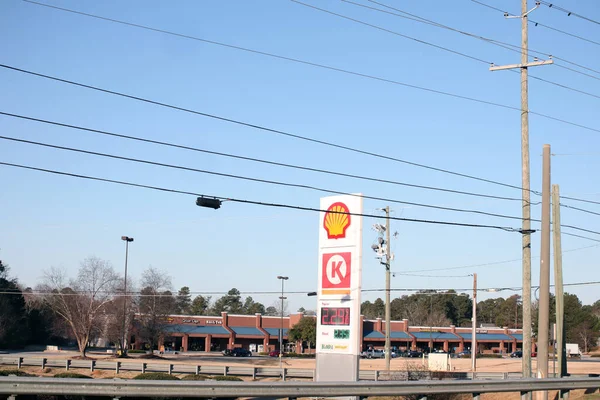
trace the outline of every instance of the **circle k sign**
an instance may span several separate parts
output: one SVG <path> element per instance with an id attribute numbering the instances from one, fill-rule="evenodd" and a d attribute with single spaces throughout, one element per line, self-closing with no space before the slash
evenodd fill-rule
<path id="1" fill-rule="evenodd" d="M 322 254 L 322 289 L 349 289 L 343 292 L 349 291 L 351 283 L 351 252 L 342 252 L 338 253 Z M 331 293 L 331 291 L 322 290 L 325 294 L 327 292 Z"/>

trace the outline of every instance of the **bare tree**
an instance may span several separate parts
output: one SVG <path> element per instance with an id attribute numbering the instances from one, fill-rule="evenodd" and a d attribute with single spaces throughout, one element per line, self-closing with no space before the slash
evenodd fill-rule
<path id="1" fill-rule="evenodd" d="M 149 343 L 151 351 L 157 345 L 161 337 L 164 337 L 168 315 L 175 311 L 176 307 L 176 300 L 171 291 L 172 287 L 171 281 L 171 277 L 166 273 L 150 267 L 143 274 L 141 284 L 142 289 L 140 294 L 139 305 L 139 333 L 142 339 Z"/>
<path id="2" fill-rule="evenodd" d="M 100 332 L 105 321 L 104 314 L 105 309 L 112 300 L 115 286 L 118 282 L 118 277 L 109 262 L 95 257 L 89 257 L 81 263 L 76 279 L 68 280 L 65 271 L 54 267 L 45 272 L 43 287 L 48 293 L 43 298 L 53 311 L 63 319 L 71 329 L 76 340 L 81 355 L 85 357 L 87 347 L 90 340 L 94 335 Z"/>

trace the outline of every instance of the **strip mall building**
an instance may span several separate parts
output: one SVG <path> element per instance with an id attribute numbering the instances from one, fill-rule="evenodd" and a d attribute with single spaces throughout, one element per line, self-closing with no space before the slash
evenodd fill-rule
<path id="1" fill-rule="evenodd" d="M 300 353 L 309 351 L 308 347 L 300 343 L 288 343 L 288 331 L 305 315 L 297 313 L 285 318 L 257 315 L 230 315 L 224 312 L 221 316 L 192 316 L 174 315 L 169 317 L 165 337 L 160 345 L 180 351 L 219 351 L 229 348 L 241 347 L 253 351 L 270 351 L 278 348 L 279 334 L 283 321 L 283 338 L 285 350 Z M 422 350 L 431 348 L 448 352 L 459 352 L 470 349 L 472 332 L 471 328 L 453 327 L 428 327 L 410 326 L 408 319 L 400 321 L 391 321 L 391 345 L 403 350 Z M 478 351 L 482 353 L 508 353 L 522 348 L 522 330 L 495 328 L 479 328 L 476 335 Z M 382 319 L 368 320 L 361 317 L 361 348 L 366 349 L 370 347 L 379 349 L 384 347 L 385 335 L 385 324 Z M 144 345 L 134 334 L 130 342 L 134 348 L 141 349 Z"/>

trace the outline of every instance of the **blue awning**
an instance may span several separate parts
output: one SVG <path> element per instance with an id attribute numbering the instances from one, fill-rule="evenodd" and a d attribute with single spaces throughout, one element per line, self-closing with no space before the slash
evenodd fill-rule
<path id="1" fill-rule="evenodd" d="M 259 328 L 253 327 L 237 327 L 229 326 L 229 328 L 233 330 L 236 334 L 241 335 L 247 335 L 264 336 L 263 332 L 258 329 Z"/>
<path id="2" fill-rule="evenodd" d="M 365 331 L 364 336 L 364 338 L 367 339 L 382 339 L 386 337 L 380 332 L 376 331 L 372 331 L 367 333 Z"/>
<path id="3" fill-rule="evenodd" d="M 264 330 L 268 332 L 270 336 L 278 337 L 280 329 L 278 328 L 263 328 Z M 288 333 L 288 329 L 283 329 L 283 336 L 286 337 Z"/>

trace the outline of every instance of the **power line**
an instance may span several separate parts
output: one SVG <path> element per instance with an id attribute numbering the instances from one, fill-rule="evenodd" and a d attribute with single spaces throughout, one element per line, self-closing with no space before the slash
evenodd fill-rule
<path id="1" fill-rule="evenodd" d="M 150 27 L 86 13 L 65 8 L 53 6 L 29 0 L 24 1 L 34 4 L 67 12 L 130 26 L 148 30 L 203 42 L 271 57 L 304 64 L 371 79 L 404 86 L 463 99 L 520 111 L 518 107 L 513 107 L 458 95 L 421 87 L 370 75 L 364 74 L 316 63 L 255 50 L 204 39 L 196 37 Z M 530 113 L 581 128 L 600 132 L 600 130 L 587 127 L 564 120 L 537 113 L 530 111 Z M 410 165 L 421 166 L 414 163 Z M 462 173 L 458 175 L 465 177 Z M 21 69 L 20 72 L 26 72 Z M 482 179 L 489 183 L 488 180 Z M 580 64 L 571 63 L 575 65 Z M 493 41 L 500 43 L 499 41 Z M 567 63 L 568 61 L 563 59 Z M 546 81 L 550 83 L 554 82 Z"/>
<path id="2" fill-rule="evenodd" d="M 302 211 L 325 212 L 380 219 L 380 215 L 360 213 L 354 213 L 338 212 L 323 210 L 317 208 L 285 204 L 277 203 L 272 203 L 243 199 L 239 199 L 220 196 L 215 196 L 160 187 L 96 177 L 41 168 L 5 162 L 0 162 L 0 165 L 8 166 L 25 169 L 78 178 L 136 187 L 166 192 L 198 196 L 211 197 L 226 201 L 270 207 L 282 208 L 298 210 Z M 439 225 L 455 226 L 477 228 L 483 228 L 503 230 L 509 232 L 516 232 L 523 233 L 520 228 L 505 227 L 492 225 L 473 224 L 449 221 L 429 220 L 395 217 L 388 217 L 392 220 Z M 530 234 L 536 232 L 533 229 L 532 232 L 524 232 L 524 234 Z"/>
<path id="3" fill-rule="evenodd" d="M 587 237 L 571 233 L 562 232 L 563 235 L 565 235 L 579 238 L 586 239 L 592 241 L 599 242 L 600 244 L 600 240 Z"/>
<path id="4" fill-rule="evenodd" d="M 513 185 L 448 170 L 384 155 L 308 137 L 233 119 L 203 112 L 172 105 L 165 103 L 110 90 L 73 81 L 39 73 L 15 67 L 0 63 L 0 67 L 14 71 L 64 83 L 122 97 L 159 106 L 223 121 L 264 131 L 280 135 L 323 145 L 369 156 L 445 173 L 466 178 L 515 189 L 522 190 L 520 186 Z M 514 110 L 521 110 L 519 108 L 486 101 L 427 88 L 402 83 L 381 78 L 371 77 L 374 79 L 381 80 L 405 86 L 453 97 Z M 541 196 L 540 192 L 532 191 L 534 193 Z M 534 113 L 530 110 L 530 114 Z"/>
<path id="5" fill-rule="evenodd" d="M 521 47 L 504 42 L 488 38 L 460 30 L 407 12 L 373 0 L 368 0 L 371 2 L 411 16 L 411 17 L 373 7 L 347 0 L 341 0 L 347 3 L 384 13 L 445 29 L 470 37 L 481 40 L 490 44 L 521 54 Z M 530 74 L 531 78 L 568 90 L 592 97 L 600 99 L 600 95 L 597 95 L 556 82 L 544 79 Z M 405 36 L 398 33 L 348 17 L 312 6 L 306 5 L 309 7 L 344 18 L 398 35 Z M 594 79 L 600 80 L 600 78 L 556 63 L 557 66 Z M 458 52 L 452 51 L 453 53 L 488 64 L 491 63 L 484 60 Z M 600 73 L 600 71 L 596 71 L 564 59 L 560 59 L 566 62 L 573 64 L 592 71 Z M 527 50 L 531 53 L 535 53 L 542 54 L 550 58 L 558 58 L 537 51 Z M 518 71 L 510 70 L 510 72 L 519 73 Z M 304 3 L 298 3 L 305 5 Z"/>
<path id="6" fill-rule="evenodd" d="M 334 171 L 303 166 L 284 163 L 226 153 L 177 144 L 170 142 L 159 141 L 128 135 L 100 130 L 64 123 L 4 112 L 0 111 L 0 115 L 8 116 L 46 124 L 70 128 L 104 135 L 160 145 L 170 147 L 199 152 L 214 155 L 277 166 L 302 170 L 369 181 L 436 191 L 472 196 L 502 200 L 521 201 L 519 198 L 498 196 L 436 187 L 420 185 L 403 182 Z"/>
<path id="7" fill-rule="evenodd" d="M 333 15 L 367 26 L 411 40 L 448 52 L 467 58 L 487 64 L 491 64 L 491 62 L 482 59 L 477 57 L 473 56 L 442 46 L 406 35 L 375 25 L 356 19 L 337 13 L 295 0 L 289 0 L 295 3 L 326 13 Z"/>
<path id="8" fill-rule="evenodd" d="M 400 14 L 354 2 L 349 0 L 341 0 L 344 2 L 365 8 L 392 15 L 402 18 L 448 30 L 470 37 L 476 39 L 481 40 L 493 45 L 507 49 L 507 50 L 520 53 L 520 49 L 519 46 L 475 34 L 460 30 L 414 14 L 388 5 L 374 0 L 367 0 L 370 2 L 398 12 L 402 14 Z M 544 54 L 546 56 L 550 56 L 545 54 Z"/>
<path id="9" fill-rule="evenodd" d="M 491 266 L 510 263 L 516 262 L 520 262 L 522 261 L 521 257 L 516 259 L 513 259 L 500 261 L 477 264 L 466 265 L 454 267 L 447 267 L 427 269 L 420 269 L 410 270 L 399 272 L 394 272 L 397 274 L 402 275 L 413 272 L 426 272 L 443 271 L 474 268 Z M 600 246 L 600 244 L 595 245 L 587 246 L 562 251 L 562 253 L 567 253 L 591 248 L 595 248 Z M 539 258 L 539 256 L 532 256 L 535 258 Z M 585 238 L 591 240 L 595 239 Z"/>
<path id="10" fill-rule="evenodd" d="M 555 4 L 547 2 L 542 0 L 540 3 L 547 6 L 549 8 L 561 11 L 565 13 L 569 16 L 574 16 L 587 21 L 595 24 L 600 25 L 600 22 L 577 13 L 570 11 L 559 6 Z"/>
<path id="11" fill-rule="evenodd" d="M 220 172 L 194 168 L 171 164 L 156 162 L 148 160 L 127 157 L 87 150 L 22 139 L 4 136 L 0 135 L 0 139 L 68 151 L 103 157 L 169 168 L 236 179 L 262 183 L 317 191 L 332 194 L 359 196 L 347 192 L 331 190 L 310 185 L 300 184 L 270 180 Z M 492 213 L 476 210 L 471 210 L 440 206 L 418 203 L 365 195 L 360 196 L 367 199 L 415 206 L 456 212 L 471 213 L 509 219 L 521 220 L 521 217 Z M 541 222 L 540 220 L 534 219 L 530 220 L 534 222 Z M 581 228 L 574 228 L 582 230 Z M 588 230 L 583 231 L 590 232 Z"/>
<path id="12" fill-rule="evenodd" d="M 270 180 L 250 177 L 182 166 L 145 160 L 86 150 L 40 142 L 4 136 L 0 135 L 0 139 L 68 151 L 103 157 L 157 166 L 194 172 L 236 179 L 275 185 L 289 187 L 318 191 L 326 193 L 333 194 L 357 196 L 347 192 L 333 190 L 309 185 Z M 503 214 L 491 213 L 479 210 L 463 209 L 434 205 L 403 201 L 387 198 L 378 197 L 366 195 L 362 195 L 363 198 L 368 199 L 427 208 L 456 212 L 470 213 L 508 219 L 522 220 L 522 217 L 511 216 Z M 590 230 L 570 225 L 560 225 L 563 227 L 600 235 L 600 232 Z M 529 219 L 533 222 L 542 222 L 537 219 Z"/>
<path id="13" fill-rule="evenodd" d="M 599 201 L 595 201 L 582 199 L 566 196 L 561 196 L 561 198 L 575 201 L 587 203 L 591 204 L 595 204 L 600 205 L 600 203 Z"/>
<path id="14" fill-rule="evenodd" d="M 569 36 L 589 42 L 600 46 L 600 43 L 571 33 L 557 29 L 552 27 L 535 21 L 531 19 L 527 19 L 530 24 L 534 24 L 534 26 L 541 26 L 558 32 Z M 506 11 L 490 5 L 476 0 L 471 0 L 471 1 L 480 5 L 503 13 L 504 14 L 508 14 L 515 15 Z"/>
<path id="15" fill-rule="evenodd" d="M 600 216 L 600 213 L 572 206 L 564 204 L 560 204 L 561 207 L 563 207 L 575 210 L 586 213 Z"/>
<path id="16" fill-rule="evenodd" d="M 77 82 L 51 76 L 3 64 L 0 64 L 0 67 L 7 69 L 64 83 L 135 100 L 163 107 L 194 114 L 248 127 L 315 143 L 356 153 L 392 161 L 462 177 L 511 188 L 522 190 L 522 188 L 518 186 L 478 177 L 431 166 L 371 152 L 334 143 L 311 138 L 254 124 L 193 110 L 127 94 L 97 87 Z M 594 131 L 600 132 L 600 130 L 532 111 L 529 111 L 529 113 L 567 124 Z M 451 96 L 478 101 L 478 100 L 450 94 Z M 530 192 L 537 195 L 542 195 L 539 191 L 530 190 Z M 520 108 L 500 105 L 500 107 L 510 108 L 516 110 Z M 586 200 L 576 199 L 580 201 L 588 201 Z"/>

